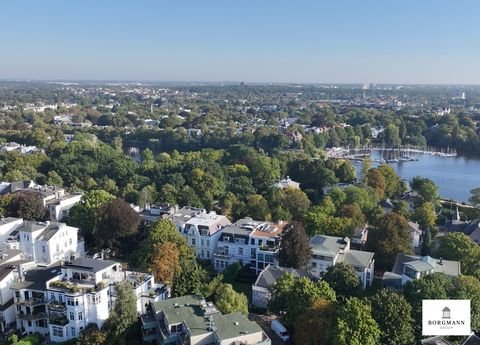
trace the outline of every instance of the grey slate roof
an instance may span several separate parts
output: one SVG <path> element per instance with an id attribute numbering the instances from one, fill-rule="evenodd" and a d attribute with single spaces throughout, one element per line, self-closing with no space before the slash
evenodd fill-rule
<path id="1" fill-rule="evenodd" d="M 333 256 L 341 250 L 345 248 L 347 243 L 344 239 L 337 237 L 321 235 L 316 235 L 310 239 L 310 245 L 312 249 L 312 253 L 316 255 Z"/>
<path id="2" fill-rule="evenodd" d="M 268 288 L 274 284 L 278 278 L 282 277 L 285 273 L 289 273 L 296 277 L 303 277 L 308 275 L 307 271 L 299 269 L 289 268 L 284 268 L 284 267 L 268 265 L 263 271 L 261 271 L 254 285 L 259 287 Z"/>
<path id="3" fill-rule="evenodd" d="M 70 262 L 66 262 L 63 267 L 70 268 L 76 268 L 82 270 L 86 270 L 94 272 L 97 272 L 109 267 L 118 263 L 115 261 L 109 260 L 105 260 L 86 258 L 76 258 Z"/>
<path id="4" fill-rule="evenodd" d="M 403 272 L 403 268 L 405 264 L 407 264 L 418 272 L 422 272 L 426 270 L 431 270 L 432 268 L 434 272 L 441 272 L 453 276 L 457 276 L 461 274 L 461 269 L 460 262 L 448 260 L 443 260 L 440 264 L 440 260 L 429 257 L 423 257 L 419 256 L 402 254 L 398 254 L 396 258 L 392 272 L 401 275 Z M 429 269 L 428 266 L 433 267 Z"/>
<path id="5" fill-rule="evenodd" d="M 49 267 L 38 267 L 27 272 L 23 281 L 17 282 L 13 284 L 11 288 L 17 290 L 24 289 L 28 289 L 40 291 L 43 291 L 47 289 L 46 283 L 55 277 L 61 274 L 61 269 L 59 263 Z"/>
<path id="6" fill-rule="evenodd" d="M 24 221 L 22 225 L 21 225 L 15 230 L 26 232 L 34 232 L 45 228 L 46 226 L 47 228 L 47 223 L 42 222 L 28 221 Z"/>
<path id="7" fill-rule="evenodd" d="M 372 261 L 374 256 L 373 252 L 360 251 L 356 250 L 350 250 L 338 257 L 338 262 L 342 262 L 348 265 L 350 265 L 356 267 L 368 267 Z"/>
<path id="8" fill-rule="evenodd" d="M 423 339 L 421 342 L 422 345 L 452 345 L 441 337 L 437 336 L 436 337 L 426 338 L 428 339 Z"/>

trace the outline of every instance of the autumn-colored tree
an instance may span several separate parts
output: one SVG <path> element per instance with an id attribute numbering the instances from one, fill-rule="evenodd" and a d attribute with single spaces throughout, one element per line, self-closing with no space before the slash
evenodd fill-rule
<path id="1" fill-rule="evenodd" d="M 383 198 L 385 194 L 386 184 L 385 178 L 383 174 L 378 170 L 377 169 L 373 169 L 368 172 L 367 177 L 367 185 L 371 187 L 375 190 L 376 195 L 381 199 Z"/>
<path id="2" fill-rule="evenodd" d="M 332 344 L 333 329 L 335 318 L 335 307 L 333 303 L 324 299 L 318 299 L 313 302 L 312 306 L 297 318 L 295 325 L 294 339 L 296 344 L 311 345 L 328 345 Z"/>
<path id="3" fill-rule="evenodd" d="M 177 247 L 174 243 L 170 242 L 163 243 L 159 243 L 154 246 L 154 251 L 152 257 L 152 263 L 150 268 L 156 280 L 170 285 L 172 284 L 174 275 L 177 270 L 180 269 L 179 262 L 180 253 Z"/>

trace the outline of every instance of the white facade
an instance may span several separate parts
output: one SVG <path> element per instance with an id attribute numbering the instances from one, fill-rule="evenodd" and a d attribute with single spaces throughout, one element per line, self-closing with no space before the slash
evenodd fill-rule
<path id="1" fill-rule="evenodd" d="M 361 281 L 363 288 L 372 285 L 374 274 L 374 253 L 364 251 L 350 250 L 350 239 L 323 235 L 316 235 L 310 239 L 310 245 L 312 249 L 312 256 L 310 260 L 310 272 L 312 276 L 319 278 L 327 271 L 329 267 L 334 266 L 338 263 L 343 263 L 352 267 L 357 273 Z"/>
<path id="2" fill-rule="evenodd" d="M 255 221 L 250 218 L 244 218 L 224 228 L 218 242 L 214 257 L 214 269 L 218 271 L 223 271 L 229 264 L 238 263 L 242 266 L 249 264 L 257 274 L 264 269 L 267 265 L 276 263 L 276 255 L 278 251 L 280 240 L 280 236 L 284 228 L 285 224 L 281 223 L 277 224 L 263 221 Z"/>
<path id="3" fill-rule="evenodd" d="M 8 217 L 6 218 L 2 218 L 0 221 L 0 247 L 7 240 L 12 231 L 19 227 L 23 223 L 23 219 L 19 218 Z"/>
<path id="4" fill-rule="evenodd" d="M 32 260 L 40 264 L 49 265 L 60 260 L 69 260 L 73 257 L 79 257 L 84 255 L 83 242 L 78 242 L 78 228 L 68 226 L 64 223 L 36 222 L 26 221 L 14 231 L 18 233 L 10 237 L 6 243 L 9 248 L 22 250 L 27 260 Z"/>
<path id="5" fill-rule="evenodd" d="M 116 299 L 116 284 L 123 281 L 129 281 L 132 285 L 134 293 L 137 299 L 137 312 L 146 313 L 145 305 L 169 297 L 169 291 L 164 285 L 154 284 L 153 275 L 123 270 L 121 264 L 113 261 L 89 259 L 77 259 L 63 265 L 46 268 L 38 268 L 28 272 L 24 280 L 13 284 L 12 288 L 15 292 L 15 304 L 19 313 L 17 317 L 17 327 L 23 335 L 37 332 L 49 336 L 52 342 L 61 342 L 76 338 L 86 326 L 93 323 L 101 328 L 109 316 Z"/>
<path id="6" fill-rule="evenodd" d="M 213 261 L 213 255 L 217 247 L 217 243 L 223 228 L 231 223 L 226 216 L 216 214 L 214 211 L 209 213 L 200 213 L 186 222 L 182 234 L 186 238 L 189 245 L 195 249 L 197 258 Z"/>
<path id="7" fill-rule="evenodd" d="M 82 195 L 81 193 L 73 193 L 73 194 L 48 202 L 47 206 L 49 211 L 51 221 L 61 221 L 64 217 L 68 216 L 70 208 L 81 201 Z"/>

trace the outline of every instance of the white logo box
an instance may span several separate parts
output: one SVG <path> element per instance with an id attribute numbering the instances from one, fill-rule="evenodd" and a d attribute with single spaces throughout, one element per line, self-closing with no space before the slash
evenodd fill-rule
<path id="1" fill-rule="evenodd" d="M 422 335 L 427 336 L 465 336 L 471 334 L 471 309 L 470 300 L 422 300 Z"/>

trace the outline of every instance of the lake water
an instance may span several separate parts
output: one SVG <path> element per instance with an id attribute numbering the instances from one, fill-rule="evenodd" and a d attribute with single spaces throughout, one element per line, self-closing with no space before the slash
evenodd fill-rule
<path id="1" fill-rule="evenodd" d="M 418 159 L 418 161 L 412 161 L 393 163 L 389 163 L 395 170 L 402 179 L 409 180 L 416 176 L 421 176 L 433 180 L 439 187 L 441 198 L 451 199 L 462 202 L 467 202 L 470 195 L 470 190 L 480 186 L 480 158 L 469 158 L 461 156 L 449 157 L 443 157 L 429 154 L 417 153 L 408 153 L 409 157 Z M 399 153 L 381 150 L 372 150 L 372 159 L 381 160 L 398 158 Z M 362 162 L 353 162 L 359 172 L 360 171 Z M 374 163 L 377 167 L 380 163 Z"/>

